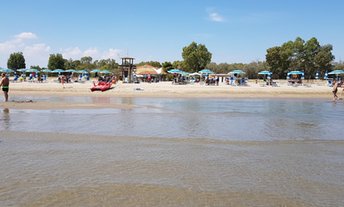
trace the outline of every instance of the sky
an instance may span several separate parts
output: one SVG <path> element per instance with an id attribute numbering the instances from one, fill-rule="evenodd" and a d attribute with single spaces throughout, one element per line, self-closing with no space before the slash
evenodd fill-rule
<path id="1" fill-rule="evenodd" d="M 212 54 L 212 62 L 221 63 L 249 63 L 253 61 L 264 61 L 267 49 L 300 37 L 306 41 L 313 37 L 317 38 L 321 45 L 329 44 L 333 45 L 333 53 L 337 62 L 344 61 L 344 1 L 339 0 L 171 0 L 25 0 L 0 0 L 1 15 L 0 22 L 0 67 L 7 68 L 7 61 L 11 53 L 22 51 L 28 68 L 34 64 L 46 68 L 50 54 L 60 53 L 65 58 L 74 60 L 86 56 L 90 56 L 95 60 L 111 58 L 119 62 L 121 57 L 128 56 L 134 57 L 136 63 L 143 61 L 156 61 L 160 62 L 182 60 L 182 48 L 188 45 L 194 41 L 199 44 L 204 44 Z"/>

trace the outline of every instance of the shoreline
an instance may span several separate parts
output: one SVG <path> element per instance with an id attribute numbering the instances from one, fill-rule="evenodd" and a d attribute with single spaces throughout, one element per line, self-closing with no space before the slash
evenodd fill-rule
<path id="1" fill-rule="evenodd" d="M 289 86 L 281 80 L 278 87 L 264 86 L 261 83 L 249 82 L 247 86 L 230 86 L 220 82 L 219 86 L 209 86 L 197 83 L 188 85 L 174 85 L 170 82 L 130 84 L 124 84 L 120 82 L 114 85 L 112 89 L 104 92 L 96 91 L 91 93 L 90 89 L 93 83 L 90 81 L 83 83 L 68 83 L 63 86 L 53 81 L 43 83 L 27 82 L 10 83 L 9 102 L 2 102 L 0 97 L 0 108 L 40 109 L 85 108 L 109 108 L 128 109 L 136 106 L 125 104 L 95 103 L 84 103 L 52 102 L 36 101 L 34 97 L 86 97 L 131 98 L 199 98 L 208 99 L 215 98 L 220 99 L 237 99 L 317 99 L 332 100 L 332 88 L 327 86 L 323 82 L 297 87 Z M 343 95 L 341 88 L 337 94 L 341 99 Z"/>

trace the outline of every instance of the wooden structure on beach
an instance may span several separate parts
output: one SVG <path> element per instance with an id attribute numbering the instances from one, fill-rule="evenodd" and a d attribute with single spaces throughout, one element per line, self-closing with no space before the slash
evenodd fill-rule
<path id="1" fill-rule="evenodd" d="M 122 81 L 128 83 L 132 83 L 133 81 L 133 74 L 136 67 L 134 64 L 134 58 L 130 57 L 122 57 L 122 62 L 120 66 L 121 70 L 121 75 Z"/>

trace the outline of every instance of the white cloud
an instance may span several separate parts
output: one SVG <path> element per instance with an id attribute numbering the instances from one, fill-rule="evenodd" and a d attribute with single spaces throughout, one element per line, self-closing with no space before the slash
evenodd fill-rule
<path id="1" fill-rule="evenodd" d="M 29 32 L 24 32 L 22 33 L 21 33 L 15 36 L 15 39 L 21 41 L 23 41 L 31 39 L 37 39 L 37 38 L 36 34 Z"/>
<path id="2" fill-rule="evenodd" d="M 207 8 L 206 10 L 208 14 L 208 18 L 210 21 L 217 22 L 224 22 L 225 20 L 225 19 L 221 14 L 217 12 L 215 8 Z"/>
<path id="3" fill-rule="evenodd" d="M 83 56 L 89 56 L 93 58 L 94 59 L 98 59 L 96 58 L 100 56 L 100 54 L 97 48 L 90 48 L 88 49 L 83 52 Z"/>
<path id="4" fill-rule="evenodd" d="M 73 47 L 75 48 L 69 48 L 62 50 L 62 54 L 64 58 L 69 59 L 74 59 L 72 60 L 80 59 L 83 57 L 88 56 L 92 57 L 93 60 L 106 59 L 117 59 L 121 50 L 112 48 L 103 51 L 98 49 L 99 48 L 89 48 L 83 51 L 78 47 Z"/>
<path id="5" fill-rule="evenodd" d="M 10 55 L 15 52 L 23 52 L 24 58 L 25 58 L 27 67 L 34 65 L 46 66 L 49 55 L 50 47 L 43 43 L 38 43 L 30 41 L 37 39 L 37 35 L 31 32 L 24 32 L 14 36 L 10 39 L 2 42 L 0 42 L 0 66 L 5 67 L 7 66 L 7 61 Z"/>
<path id="6" fill-rule="evenodd" d="M 122 50 L 110 48 L 109 50 L 104 52 L 101 58 L 104 59 L 114 59 L 118 58 L 121 51 Z"/>
<path id="7" fill-rule="evenodd" d="M 224 20 L 224 19 L 219 13 L 215 12 L 211 12 L 210 14 L 209 12 L 209 18 L 211 21 L 218 22 L 223 22 Z"/>
<path id="8" fill-rule="evenodd" d="M 42 67 L 46 67 L 48 63 L 49 57 L 51 53 L 58 53 L 54 51 L 60 51 L 64 58 L 69 59 L 78 60 L 85 56 L 90 56 L 93 60 L 106 59 L 118 59 L 120 51 L 119 49 L 109 48 L 110 49 L 101 50 L 95 47 L 90 48 L 83 50 L 78 47 L 73 47 L 64 49 L 54 50 L 48 45 L 39 41 L 39 39 L 36 34 L 29 32 L 25 32 L 18 34 L 7 40 L 3 41 L 0 40 L 0 67 L 7 67 L 7 61 L 10 55 L 15 52 L 23 52 L 24 57 L 26 61 L 26 66 L 29 67 L 33 65 L 38 65 Z"/>
<path id="9" fill-rule="evenodd" d="M 81 51 L 79 47 L 75 47 L 73 48 L 68 48 L 63 50 L 62 52 L 62 56 L 67 59 L 71 59 L 75 60 L 76 59 L 80 59 L 80 56 L 81 58 L 83 52 Z"/>

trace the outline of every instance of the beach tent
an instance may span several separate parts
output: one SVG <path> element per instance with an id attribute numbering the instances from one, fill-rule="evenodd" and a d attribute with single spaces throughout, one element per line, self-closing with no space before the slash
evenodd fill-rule
<path id="1" fill-rule="evenodd" d="M 162 69 L 164 68 L 160 68 L 156 69 L 156 71 L 159 75 L 163 75 L 168 74 Z"/>
<path id="2" fill-rule="evenodd" d="M 136 68 L 136 72 L 134 72 L 138 75 L 157 75 L 158 73 L 156 68 L 150 65 L 146 65 L 148 64 L 141 66 L 137 66 Z"/>

